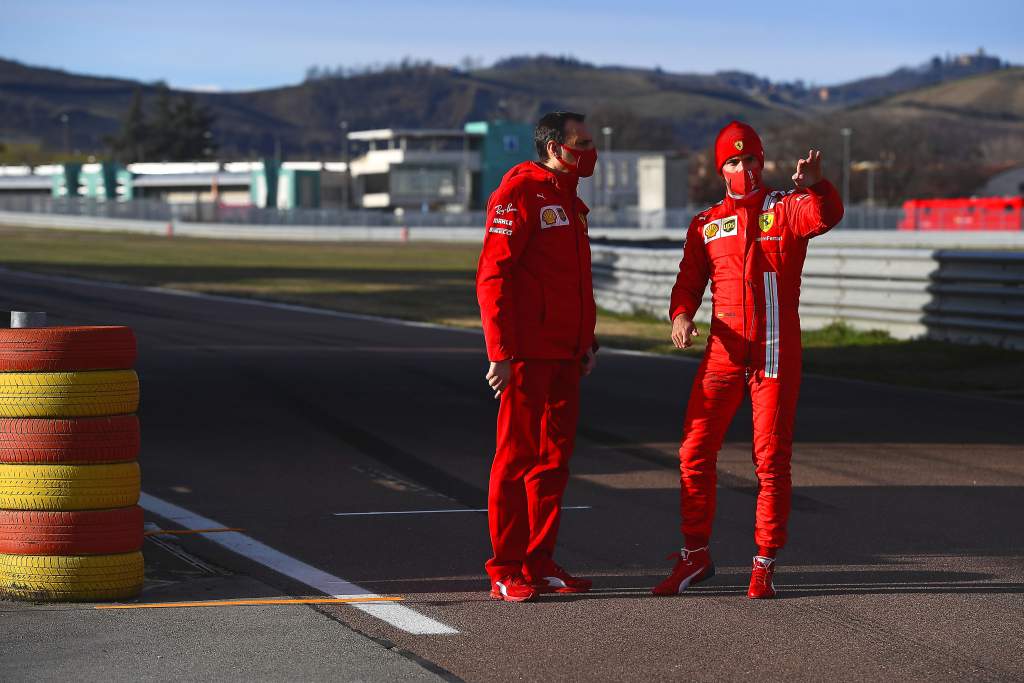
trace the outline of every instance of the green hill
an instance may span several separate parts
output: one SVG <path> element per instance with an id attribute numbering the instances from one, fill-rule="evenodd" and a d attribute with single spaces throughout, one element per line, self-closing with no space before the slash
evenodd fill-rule
<path id="1" fill-rule="evenodd" d="M 337 158 L 340 154 L 340 121 L 347 120 L 350 130 L 386 127 L 458 127 L 470 120 L 502 118 L 531 121 L 547 110 L 570 109 L 587 112 L 594 127 L 613 126 L 613 148 L 706 150 L 717 128 L 732 118 L 746 119 L 764 132 L 769 154 L 779 159 L 781 170 L 810 145 L 822 147 L 835 178 L 841 153 L 840 127 L 853 128 L 853 160 L 885 162 L 877 174 L 877 196 L 891 202 L 902 197 L 969 193 L 983 177 L 1024 159 L 1024 68 L 1007 68 L 997 59 L 977 54 L 829 87 L 827 100 L 820 89 L 770 81 L 746 73 L 682 74 L 653 69 L 595 66 L 565 57 L 514 57 L 485 68 L 466 71 L 426 64 L 404 64 L 372 73 L 317 76 L 296 85 L 247 92 L 190 93 L 217 116 L 212 132 L 223 158 L 271 155 L 278 146 L 287 158 Z M 152 111 L 165 85 L 121 79 L 87 76 L 0 60 L 0 142 L 37 145 L 59 152 L 68 134 L 72 149 L 99 155 L 106 153 L 105 137 L 118 132 L 136 89 L 142 93 L 146 109 Z M 863 192 L 863 174 L 853 177 L 854 197 Z M 777 182 L 787 181 L 780 169 Z"/>

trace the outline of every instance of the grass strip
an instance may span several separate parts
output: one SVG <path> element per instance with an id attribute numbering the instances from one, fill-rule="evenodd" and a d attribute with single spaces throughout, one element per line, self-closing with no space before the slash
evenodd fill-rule
<path id="1" fill-rule="evenodd" d="M 474 289 L 474 274 L 479 251 L 478 245 L 439 243 L 301 243 L 175 238 L 129 234 L 10 228 L 0 228 L 0 264 L 14 269 L 217 294 L 252 297 L 336 310 L 479 328 L 479 316 Z M 827 327 L 803 332 L 804 371 L 808 373 L 1010 398 L 1024 399 L 1024 352 L 927 340 L 895 340 L 884 331 L 859 331 L 839 322 Z M 703 324 L 696 346 L 680 353 L 668 341 L 669 323 L 652 315 L 623 315 L 600 311 L 597 334 L 604 346 L 663 353 L 702 354 L 709 329 Z"/>

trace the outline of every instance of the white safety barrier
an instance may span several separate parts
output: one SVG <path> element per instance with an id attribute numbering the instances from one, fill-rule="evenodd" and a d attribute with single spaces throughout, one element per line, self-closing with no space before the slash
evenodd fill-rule
<path id="1" fill-rule="evenodd" d="M 812 241 L 807 256 L 801 290 L 800 318 L 805 329 L 819 327 L 841 320 L 858 329 L 884 329 L 897 338 L 927 337 L 966 343 L 978 343 L 1024 349 L 1024 250 L 1024 235 L 1010 233 L 998 237 L 988 233 L 950 233 L 931 235 L 917 234 L 915 242 L 900 236 L 906 247 L 853 245 L 879 243 L 880 236 L 849 232 Z M 644 312 L 667 318 L 670 292 L 677 273 L 682 247 L 642 248 L 592 244 L 595 296 L 600 307 L 621 313 Z M 710 286 L 697 320 L 710 321 Z M 965 250 L 975 237 L 987 250 Z M 957 248 L 921 248 L 930 241 Z M 894 239 L 899 233 L 888 232 Z"/>
<path id="2" fill-rule="evenodd" d="M 841 319 L 858 329 L 883 329 L 899 339 L 919 336 L 1024 349 L 1024 232 L 984 231 L 940 232 L 906 232 L 890 230 L 837 230 L 811 241 L 804 272 L 800 313 L 804 327 L 819 327 Z M 312 241 L 439 241 L 481 243 L 484 232 L 481 227 L 424 227 L 253 225 L 149 221 L 0 211 L 0 225 L 66 229 L 116 231 L 207 238 Z M 645 231 L 633 228 L 591 228 L 595 294 L 599 305 L 615 312 L 645 312 L 667 317 L 668 299 L 682 253 L 682 230 Z M 710 304 L 707 293 L 698 320 L 710 320 Z M 601 239 L 615 240 L 615 245 L 601 244 Z"/>

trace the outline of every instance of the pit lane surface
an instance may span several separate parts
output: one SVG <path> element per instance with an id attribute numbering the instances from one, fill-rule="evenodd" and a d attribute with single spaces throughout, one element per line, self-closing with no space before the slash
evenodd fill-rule
<path id="1" fill-rule="evenodd" d="M 474 334 L 243 303 L 1 272 L 2 308 L 49 311 L 53 323 L 130 324 L 139 336 L 144 492 L 244 532 L 278 552 L 380 594 L 403 596 L 403 605 L 459 633 L 417 636 L 350 606 L 288 607 L 330 616 L 317 622 L 326 630 L 350 627 L 444 675 L 470 680 L 736 679 L 747 676 L 1006 680 L 1024 676 L 1024 434 L 1020 404 L 819 378 L 805 378 L 797 424 L 791 545 L 780 558 L 779 600 L 756 602 L 744 598 L 752 551 L 753 481 L 748 407 L 740 410 L 721 455 L 719 506 L 712 549 L 719 570 L 715 579 L 678 598 L 653 598 L 646 593 L 672 566 L 663 557 L 678 545 L 678 479 L 674 452 L 695 363 L 670 359 L 603 352 L 596 374 L 584 382 L 580 437 L 565 505 L 583 508 L 564 512 L 558 560 L 573 572 L 595 578 L 595 592 L 515 606 L 487 600 L 482 564 L 489 552 L 484 513 L 343 514 L 483 509 L 496 406 L 482 381 L 485 365 L 481 338 Z M 182 537 L 187 551 L 285 595 L 309 596 L 310 588 L 201 538 Z M 288 658 L 295 649 L 269 636 L 261 646 Z M 339 655 L 320 645 L 325 660 Z M 173 522 L 147 514 L 167 529 Z"/>

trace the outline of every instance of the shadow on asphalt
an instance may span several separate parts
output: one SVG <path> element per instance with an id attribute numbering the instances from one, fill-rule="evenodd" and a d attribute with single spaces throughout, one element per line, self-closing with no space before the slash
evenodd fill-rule
<path id="1" fill-rule="evenodd" d="M 931 571 L 860 571 L 786 572 L 783 567 L 776 576 L 776 585 L 782 597 L 809 597 L 833 595 L 947 593 L 1011 594 L 1024 593 L 1024 583 L 991 581 L 996 575 L 979 572 Z M 662 580 L 665 574 L 604 575 L 595 578 L 594 592 L 576 595 L 544 595 L 545 599 L 569 600 L 618 599 L 625 597 L 658 598 L 649 593 L 648 585 L 652 587 Z M 439 580 L 424 582 L 388 582 L 386 591 L 407 594 L 465 593 L 482 594 L 486 589 L 486 581 L 481 579 Z M 687 591 L 686 595 L 745 595 L 748 573 L 720 576 Z M 418 601 L 418 604 L 450 604 L 459 600 Z M 366 582 L 367 587 L 375 587 L 373 582 Z"/>

